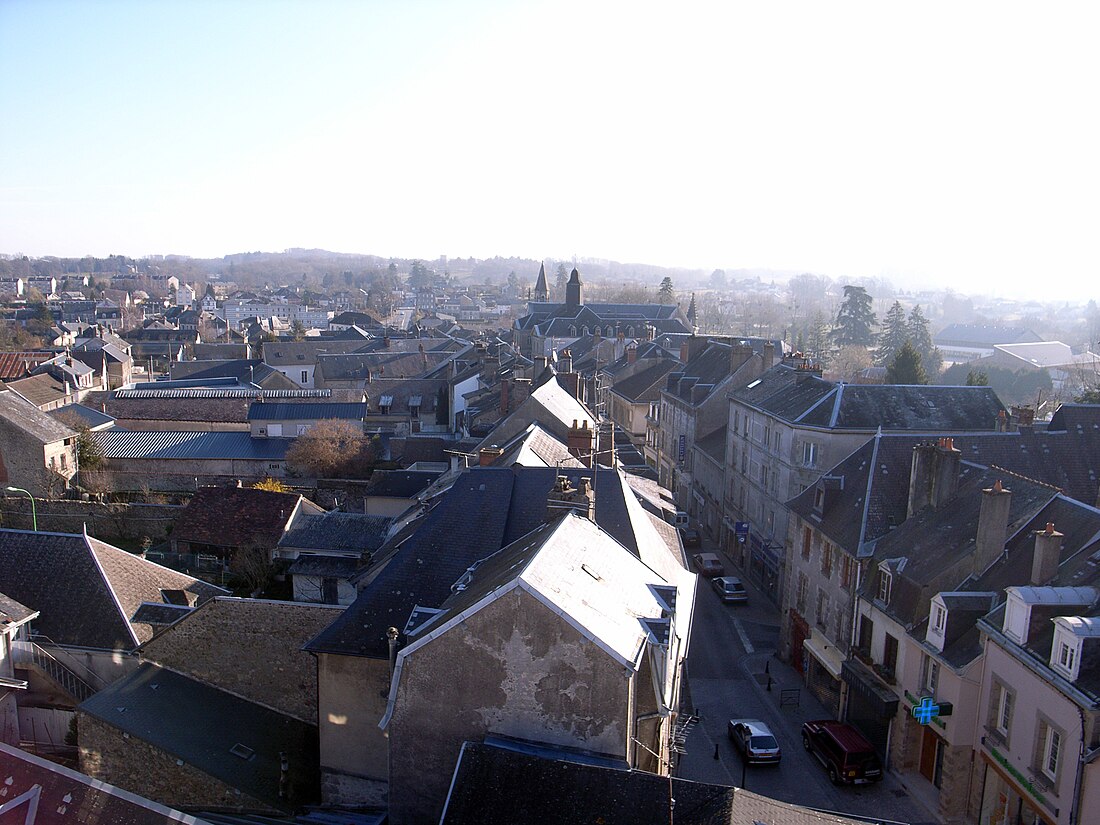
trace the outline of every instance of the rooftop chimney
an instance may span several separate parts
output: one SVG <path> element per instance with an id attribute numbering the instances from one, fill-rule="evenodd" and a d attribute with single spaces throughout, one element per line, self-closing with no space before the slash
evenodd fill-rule
<path id="1" fill-rule="evenodd" d="M 494 445 L 489 447 L 482 447 L 479 452 L 479 467 L 491 466 L 496 459 L 504 453 L 502 449 Z"/>
<path id="2" fill-rule="evenodd" d="M 730 354 L 730 374 L 732 375 L 752 357 L 753 351 L 751 345 L 744 343 L 735 343 L 731 345 Z"/>
<path id="3" fill-rule="evenodd" d="M 628 364 L 634 364 L 637 360 L 638 349 L 636 345 L 631 345 L 626 348 L 626 356 Z"/>
<path id="4" fill-rule="evenodd" d="M 564 349 L 559 355 L 559 373 L 571 373 L 573 370 L 573 366 L 571 352 L 569 349 Z"/>
<path id="5" fill-rule="evenodd" d="M 595 430 L 590 428 L 588 420 L 583 420 L 578 428 L 578 422 L 575 418 L 572 425 L 567 434 L 567 446 L 569 453 L 579 460 L 587 467 L 592 467 L 592 454 L 595 450 Z"/>
<path id="6" fill-rule="evenodd" d="M 1034 586 L 1043 586 L 1051 583 L 1057 574 L 1064 534 L 1055 531 L 1053 522 L 1047 522 L 1045 530 L 1035 531 L 1035 544 L 1030 584 Z"/>
<path id="7" fill-rule="evenodd" d="M 594 521 L 594 512 L 595 496 L 590 477 L 580 478 L 577 487 L 573 486 L 568 476 L 559 475 L 548 495 L 547 502 L 547 520 L 550 521 L 566 513 L 573 512 Z"/>
<path id="8" fill-rule="evenodd" d="M 1012 405 L 1010 412 L 1010 421 L 1012 430 L 1030 430 L 1034 421 L 1034 411 L 1030 406 L 1024 405 Z"/>
<path id="9" fill-rule="evenodd" d="M 953 438 L 947 437 L 939 440 L 933 455 L 932 484 L 930 494 L 930 503 L 933 508 L 937 509 L 954 497 L 958 489 L 961 459 L 961 452 L 953 446 Z"/>
<path id="10" fill-rule="evenodd" d="M 686 364 L 703 350 L 709 342 L 709 338 L 693 334 L 682 341 L 680 348 L 680 361 Z"/>
<path id="11" fill-rule="evenodd" d="M 615 467 L 614 424 L 609 421 L 604 421 L 599 424 L 597 439 L 597 460 L 598 464 L 608 467 Z"/>
<path id="12" fill-rule="evenodd" d="M 1012 494 L 1010 490 L 1004 488 L 999 478 L 992 487 L 982 491 L 982 498 L 977 527 L 976 542 L 972 563 L 972 574 L 979 577 L 1004 551 L 1008 535 L 1008 524 Z"/>

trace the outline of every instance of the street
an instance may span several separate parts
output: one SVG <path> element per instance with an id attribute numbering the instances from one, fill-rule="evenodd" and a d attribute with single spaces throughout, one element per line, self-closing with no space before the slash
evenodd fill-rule
<path id="1" fill-rule="evenodd" d="M 748 605 L 723 605 L 707 579 L 700 578 L 687 671 L 689 700 L 684 709 L 696 712 L 700 720 L 687 737 L 687 753 L 682 756 L 677 774 L 686 779 L 737 786 L 777 799 L 819 809 L 876 819 L 881 822 L 934 823 L 936 818 L 905 790 L 891 773 L 881 782 L 864 786 L 833 786 L 821 764 L 803 749 L 800 732 L 803 721 L 830 716 L 789 666 L 774 658 L 779 632 L 779 611 L 748 581 L 744 581 L 750 595 Z M 772 730 L 782 749 L 782 762 L 777 766 L 744 766 L 740 755 L 728 738 L 726 727 L 730 718 L 760 719 Z M 727 575 L 741 575 L 724 557 Z M 715 552 L 706 540 L 702 551 Z M 797 695 L 782 692 L 801 688 Z"/>

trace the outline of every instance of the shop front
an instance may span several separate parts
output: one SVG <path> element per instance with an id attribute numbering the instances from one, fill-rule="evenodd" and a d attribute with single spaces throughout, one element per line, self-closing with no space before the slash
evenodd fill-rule
<path id="1" fill-rule="evenodd" d="M 843 663 L 841 676 L 848 689 L 844 720 L 861 731 L 875 747 L 884 763 L 888 765 L 891 723 L 897 713 L 899 702 L 898 697 L 878 680 L 876 674 L 857 659 L 848 659 Z"/>

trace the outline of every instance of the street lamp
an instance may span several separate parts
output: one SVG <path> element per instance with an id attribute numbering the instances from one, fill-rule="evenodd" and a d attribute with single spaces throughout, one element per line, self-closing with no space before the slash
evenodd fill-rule
<path id="1" fill-rule="evenodd" d="M 30 498 L 32 511 L 32 523 L 34 531 L 37 531 L 37 524 L 35 502 L 33 495 L 28 490 L 12 486 L 9 486 L 5 489 L 10 492 L 18 492 L 26 494 Z"/>

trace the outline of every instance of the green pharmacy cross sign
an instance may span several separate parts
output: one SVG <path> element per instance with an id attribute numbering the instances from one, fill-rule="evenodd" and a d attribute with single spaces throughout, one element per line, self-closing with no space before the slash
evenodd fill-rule
<path id="1" fill-rule="evenodd" d="M 911 708 L 912 716 L 922 725 L 927 725 L 935 718 L 951 715 L 952 709 L 951 703 L 943 703 L 937 704 L 932 697 L 925 696 Z"/>

